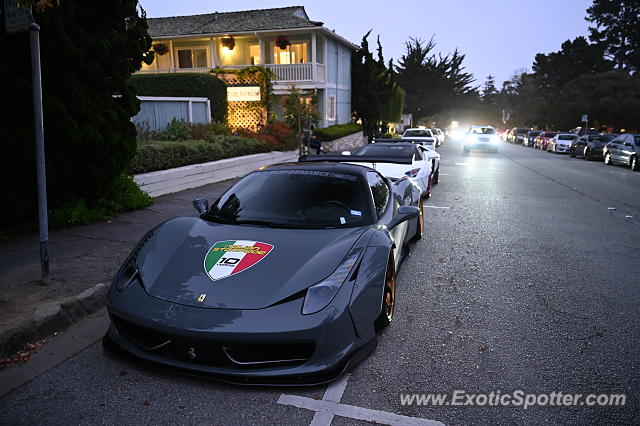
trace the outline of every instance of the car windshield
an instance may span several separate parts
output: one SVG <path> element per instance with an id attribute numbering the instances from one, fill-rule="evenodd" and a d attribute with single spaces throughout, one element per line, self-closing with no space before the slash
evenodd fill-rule
<path id="1" fill-rule="evenodd" d="M 546 138 L 553 137 L 558 133 L 554 132 L 544 132 L 542 136 Z"/>
<path id="2" fill-rule="evenodd" d="M 588 141 L 605 143 L 610 141 L 614 139 L 617 135 L 595 135 L 593 136 L 588 136 Z"/>
<path id="3" fill-rule="evenodd" d="M 416 152 L 416 147 L 408 145 L 389 145 L 369 144 L 359 149 L 356 153 L 356 155 L 374 155 L 378 156 L 399 157 L 406 157 L 414 155 Z"/>
<path id="4" fill-rule="evenodd" d="M 542 132 L 538 131 L 532 131 L 528 132 L 528 135 L 531 136 L 536 136 L 540 134 Z"/>
<path id="5" fill-rule="evenodd" d="M 577 138 L 577 135 L 559 135 L 558 138 L 558 140 L 572 140 Z"/>
<path id="6" fill-rule="evenodd" d="M 471 128 L 469 131 L 469 133 L 474 134 L 495 134 L 495 129 L 491 128 Z"/>
<path id="7" fill-rule="evenodd" d="M 525 129 L 524 128 L 520 129 L 517 129 L 516 132 L 518 134 L 523 134 L 523 133 L 525 134 L 529 132 L 529 129 Z"/>
<path id="8" fill-rule="evenodd" d="M 404 132 L 403 137 L 432 137 L 432 134 L 430 130 L 426 129 L 417 129 L 413 130 L 408 130 Z"/>
<path id="9" fill-rule="evenodd" d="M 637 136 L 634 136 L 634 142 L 636 146 L 640 146 L 640 137 L 639 135 L 635 135 Z"/>
<path id="10" fill-rule="evenodd" d="M 252 173 L 238 182 L 219 198 L 202 218 L 210 221 L 235 225 L 245 224 L 278 228 L 310 229 L 357 227 L 371 224 L 369 210 L 370 200 L 365 196 L 369 193 L 363 185 L 360 177 L 354 175 L 314 169 L 284 169 L 259 171 Z"/>

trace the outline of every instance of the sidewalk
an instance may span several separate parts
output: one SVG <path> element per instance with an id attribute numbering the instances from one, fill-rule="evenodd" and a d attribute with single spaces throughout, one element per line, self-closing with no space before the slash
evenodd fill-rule
<path id="1" fill-rule="evenodd" d="M 52 284 L 48 286 L 41 286 L 37 280 L 40 275 L 39 242 L 37 233 L 14 236 L 0 244 L 0 358 L 8 357 L 24 347 L 28 343 L 37 341 L 65 328 L 104 306 L 104 297 L 117 268 L 138 240 L 152 227 L 172 217 L 197 214 L 192 205 L 193 198 L 204 196 L 212 202 L 236 180 L 228 180 L 155 198 L 155 204 L 142 210 L 122 214 L 110 221 L 78 226 L 51 232 L 49 244 Z"/>

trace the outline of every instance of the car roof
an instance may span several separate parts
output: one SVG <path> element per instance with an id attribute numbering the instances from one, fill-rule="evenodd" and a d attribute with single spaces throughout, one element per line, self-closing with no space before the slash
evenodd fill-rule
<path id="1" fill-rule="evenodd" d="M 258 172 L 262 171 L 283 170 L 297 170 L 320 171 L 348 174 L 362 177 L 366 177 L 366 172 L 371 170 L 371 168 L 365 166 L 336 162 L 326 162 L 320 161 L 318 162 L 296 162 L 280 163 L 262 167 L 256 170 Z M 345 156 L 344 161 L 349 161 L 349 157 Z"/>

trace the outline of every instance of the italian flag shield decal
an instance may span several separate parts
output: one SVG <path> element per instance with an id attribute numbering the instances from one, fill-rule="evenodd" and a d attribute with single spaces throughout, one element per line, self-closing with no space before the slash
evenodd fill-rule
<path id="1" fill-rule="evenodd" d="M 204 268 L 208 276 L 213 280 L 217 280 L 228 277 L 243 271 L 263 260 L 270 252 L 274 247 L 269 244 L 261 242 L 244 240 L 230 240 L 217 242 L 208 250 L 204 260 Z"/>

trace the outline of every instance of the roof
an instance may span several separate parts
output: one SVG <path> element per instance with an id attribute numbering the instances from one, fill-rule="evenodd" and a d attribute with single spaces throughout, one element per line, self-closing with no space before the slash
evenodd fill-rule
<path id="1" fill-rule="evenodd" d="M 221 34 L 297 28 L 322 27 L 323 23 L 309 19 L 303 6 L 291 6 L 289 7 L 228 12 L 217 12 L 208 14 L 155 18 L 146 18 L 149 26 L 148 32 L 152 38 L 185 35 L 208 34 Z"/>

